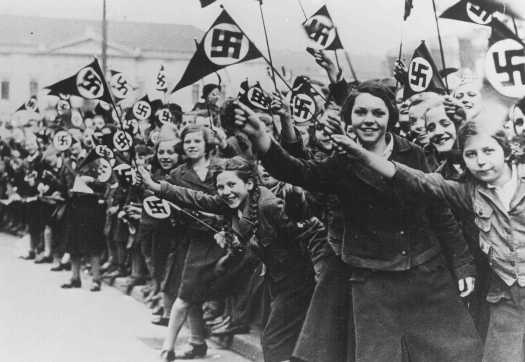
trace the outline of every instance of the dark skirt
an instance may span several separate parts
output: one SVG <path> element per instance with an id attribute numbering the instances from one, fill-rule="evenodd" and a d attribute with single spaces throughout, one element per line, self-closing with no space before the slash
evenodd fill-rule
<path id="1" fill-rule="evenodd" d="M 105 213 L 104 206 L 98 202 L 98 196 L 91 194 L 74 194 L 69 201 L 69 206 L 67 209 L 66 224 L 66 249 L 73 257 L 92 256 L 99 255 L 105 250 L 105 241 L 103 231 L 105 220 Z"/>
<path id="2" fill-rule="evenodd" d="M 253 257 L 248 256 L 236 258 L 230 262 L 226 270 L 218 272 L 217 265 L 219 261 L 225 254 L 224 249 L 220 248 L 215 241 L 212 233 L 205 231 L 200 231 L 189 229 L 186 235 L 189 241 L 188 248 L 181 277 L 180 287 L 178 291 L 178 297 L 188 302 L 195 303 L 201 303 L 208 300 L 219 299 L 233 294 L 237 285 L 236 280 L 242 272 L 246 274 L 247 270 L 253 269 L 254 263 Z"/>
<path id="3" fill-rule="evenodd" d="M 270 284 L 270 313 L 262 334 L 261 338 L 264 360 L 266 362 L 278 362 L 290 360 L 302 328 L 308 308 L 314 287 L 314 279 L 312 275 L 301 278 L 293 278 L 295 282 L 291 283 L 286 283 L 289 287 L 285 289 L 279 288 L 279 293 L 272 293 L 273 286 Z"/>
<path id="4" fill-rule="evenodd" d="M 296 359 L 309 362 L 351 362 L 355 360 L 354 333 L 350 292 L 348 281 L 349 276 L 348 267 L 337 257 L 333 256 L 326 259 L 326 267 L 321 274 L 315 288 L 293 355 Z"/>

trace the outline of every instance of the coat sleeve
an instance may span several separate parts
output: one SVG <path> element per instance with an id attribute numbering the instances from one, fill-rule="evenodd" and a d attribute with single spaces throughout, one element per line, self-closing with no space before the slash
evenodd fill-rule
<path id="1" fill-rule="evenodd" d="M 157 195 L 159 197 L 175 203 L 180 206 L 207 212 L 219 214 L 224 212 L 227 207 L 220 198 L 219 196 L 213 195 L 183 187 L 171 184 L 165 181 L 161 181 L 161 190 Z"/>
<path id="2" fill-rule="evenodd" d="M 396 168 L 396 172 L 393 178 L 393 183 L 395 188 L 406 197 L 410 196 L 416 199 L 425 197 L 437 199 L 448 202 L 451 208 L 459 215 L 472 213 L 472 201 L 467 184 L 451 180 L 447 180 L 441 175 L 437 173 L 427 173 L 396 162 L 394 162 Z"/>
<path id="3" fill-rule="evenodd" d="M 338 175 L 339 165 L 339 160 L 336 155 L 324 161 L 320 161 L 301 160 L 292 156 L 274 141 L 269 150 L 261 158 L 264 167 L 271 175 L 280 180 L 296 185 L 300 186 L 310 191 L 318 192 L 333 189 L 336 182 L 342 176 Z"/>

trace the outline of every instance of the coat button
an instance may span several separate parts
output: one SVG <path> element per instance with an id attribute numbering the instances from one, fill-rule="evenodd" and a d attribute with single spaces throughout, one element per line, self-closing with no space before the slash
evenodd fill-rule
<path id="1" fill-rule="evenodd" d="M 407 256 L 407 251 L 406 250 L 402 250 L 401 253 L 401 255 L 405 256 L 406 254 Z"/>

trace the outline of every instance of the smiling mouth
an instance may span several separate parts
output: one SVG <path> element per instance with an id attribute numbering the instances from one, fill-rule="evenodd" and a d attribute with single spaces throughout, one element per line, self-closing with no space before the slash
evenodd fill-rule
<path id="1" fill-rule="evenodd" d="M 449 136 L 438 136 L 440 137 L 435 137 L 432 139 L 432 143 L 439 145 L 443 145 L 444 144 L 453 138 Z"/>

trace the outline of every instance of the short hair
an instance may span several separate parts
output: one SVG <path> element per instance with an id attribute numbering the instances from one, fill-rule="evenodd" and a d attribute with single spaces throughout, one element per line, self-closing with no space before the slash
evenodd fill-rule
<path id="1" fill-rule="evenodd" d="M 500 128 L 493 128 L 485 126 L 478 122 L 474 121 L 468 121 L 458 130 L 458 142 L 461 154 L 463 153 L 467 140 L 471 137 L 476 135 L 483 134 L 487 134 L 491 137 L 502 147 L 505 157 L 509 157 L 511 154 L 511 144 L 504 130 Z"/>

